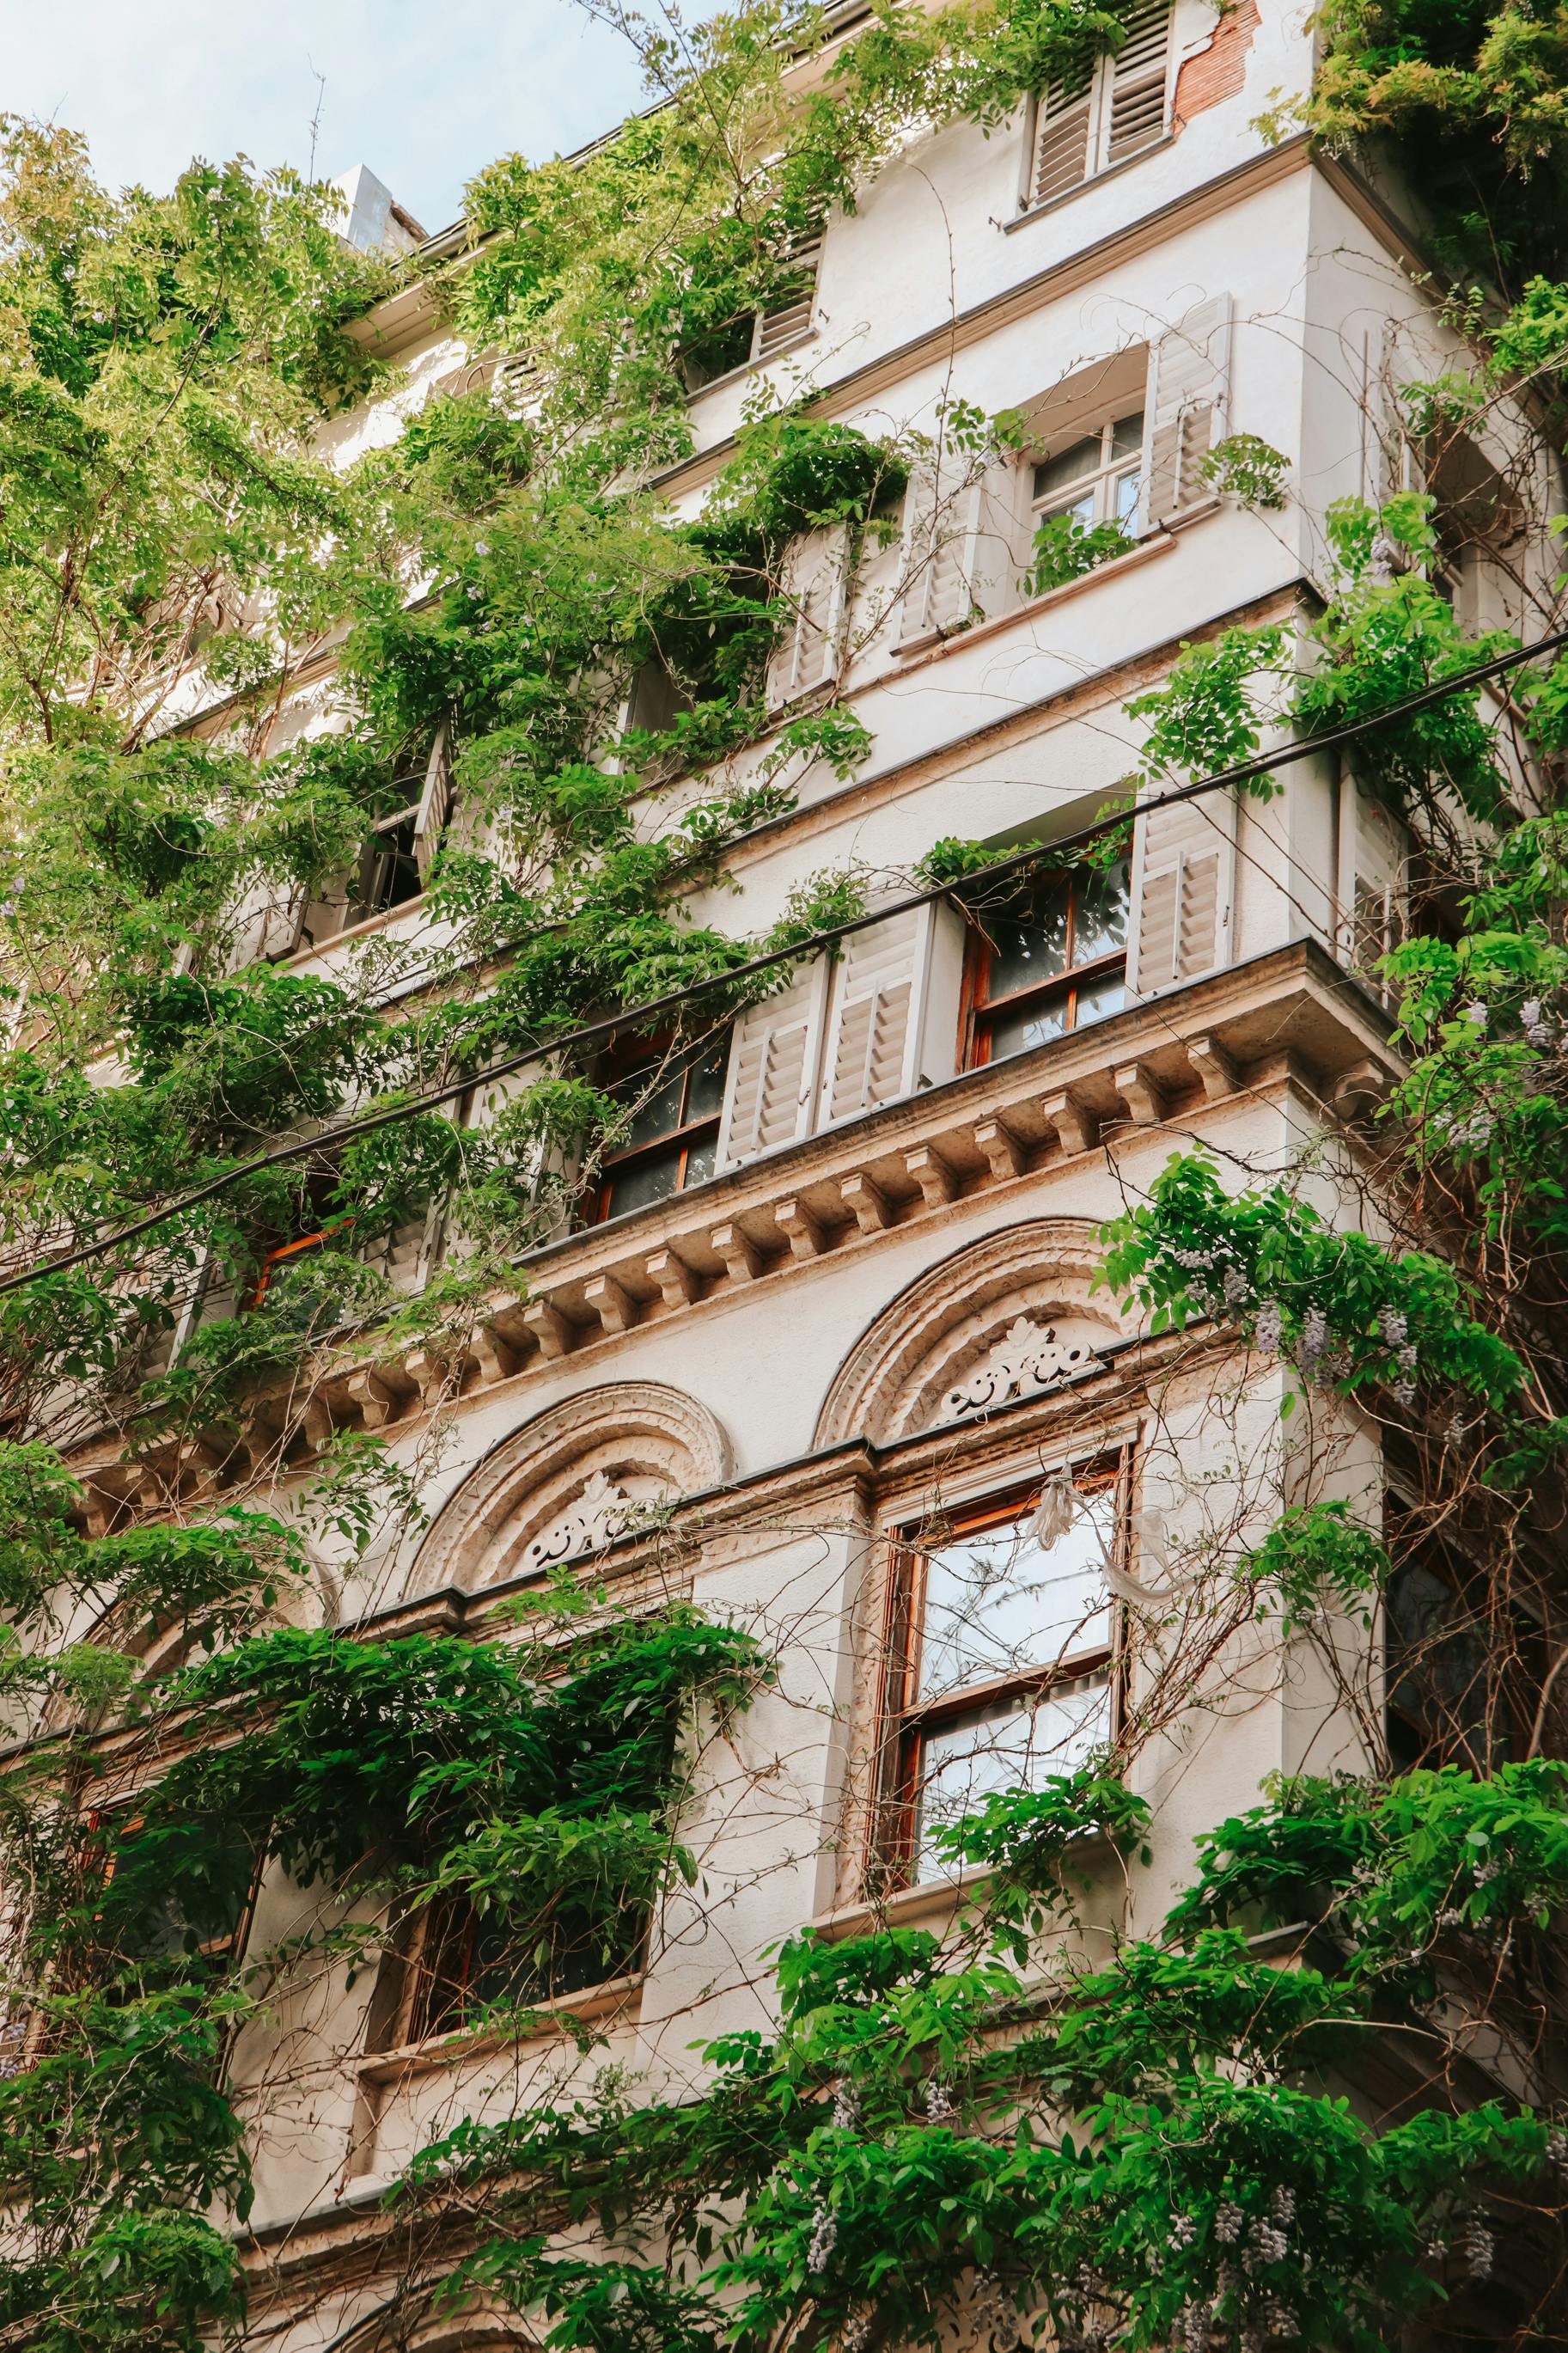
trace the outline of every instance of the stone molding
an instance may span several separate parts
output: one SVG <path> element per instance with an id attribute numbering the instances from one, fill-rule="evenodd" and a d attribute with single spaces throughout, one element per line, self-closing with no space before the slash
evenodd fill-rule
<path id="1" fill-rule="evenodd" d="M 730 1439 L 714 1415 L 686 1394 L 659 1383 L 626 1381 L 588 1389 L 545 1409 L 501 1439 L 465 1478 L 438 1512 L 414 1560 L 405 1590 L 410 1597 L 448 1587 L 469 1590 L 567 1556 L 557 1543 L 578 1522 L 586 1550 L 610 1539 L 602 1504 L 636 1505 L 626 1491 L 627 1481 L 652 1481 L 675 1497 L 723 1483 L 731 1472 Z"/>
<path id="2" fill-rule="evenodd" d="M 994 1353 L 1021 1318 L 1037 1327 L 1039 1345 L 1054 1327 L 1060 1350 L 1084 1349 L 1084 1369 L 1099 1370 L 1098 1350 L 1125 1339 L 1102 1300 L 1091 1303 L 1091 1288 L 1101 1257 L 1093 1220 L 1051 1217 L 1000 1229 L 953 1253 L 922 1274 L 878 1314 L 848 1354 L 826 1394 L 813 1440 L 818 1448 L 859 1436 L 879 1446 L 939 1425 L 952 1425 L 964 1417 L 952 1408 L 954 1394 Z M 1036 1380 L 1030 1393 L 1041 1394 L 1047 1383 Z M 1072 1377 L 1073 1366 L 1063 1363 L 1063 1377 Z"/>

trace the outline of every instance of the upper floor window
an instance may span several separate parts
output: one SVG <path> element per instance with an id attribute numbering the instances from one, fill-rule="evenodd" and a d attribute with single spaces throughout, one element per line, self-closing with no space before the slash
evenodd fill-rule
<path id="1" fill-rule="evenodd" d="M 967 1064 L 987 1063 L 1036 1046 L 1120 1010 L 1125 1002 L 1128 913 L 1128 868 L 1121 863 L 1101 872 L 1087 869 L 1066 878 L 1047 875 L 1027 881 L 1003 905 L 975 913 L 968 989 Z"/>
<path id="2" fill-rule="evenodd" d="M 1034 110 L 1025 203 L 1028 207 L 1047 204 L 1102 172 L 1163 140 L 1168 126 L 1172 15 L 1171 0 L 1149 0 L 1126 20 L 1126 38 L 1116 55 L 1105 54 L 1076 74 L 1047 85 Z"/>
<path id="3" fill-rule="evenodd" d="M 1142 408 L 1107 421 L 1056 456 L 1034 467 L 1032 511 L 1039 524 L 1058 517 L 1070 517 L 1085 529 L 1099 523 L 1121 524 L 1131 533 L 1136 526 L 1143 480 L 1144 416 Z"/>
<path id="4" fill-rule="evenodd" d="M 1524 1750 L 1541 1677 L 1540 1644 L 1533 1630 L 1495 1595 L 1485 1577 L 1445 1544 L 1429 1536 L 1411 1546 L 1388 1581 L 1384 1601 L 1386 1736 L 1392 1766 L 1397 1771 L 1454 1764 L 1483 1776 Z"/>
<path id="5" fill-rule="evenodd" d="M 791 256 L 788 268 L 767 307 L 739 314 L 691 338 L 677 353 L 677 369 L 689 395 L 694 395 L 710 384 L 746 366 L 763 365 L 811 332 L 821 251 L 820 237 L 801 244 Z"/>
<path id="6" fill-rule="evenodd" d="M 979 1808 L 993 1791 L 1036 1786 L 1050 1774 L 1069 1771 L 1111 1736 L 1114 1620 L 1104 1569 L 1120 1539 L 1125 1460 L 936 1521 L 905 1529 L 895 1538 L 888 1624 L 887 1707 L 882 1731 L 882 1861 L 895 1879 L 923 1882 L 943 1870 L 934 1835 Z"/>
<path id="7" fill-rule="evenodd" d="M 626 1109 L 604 1155 L 595 1214 L 599 1220 L 623 1215 L 702 1182 L 714 1173 L 730 1047 L 728 1031 L 697 1050 L 685 1049 L 684 1059 L 673 1059 L 668 1046 L 643 1039 L 613 1067 L 603 1083 Z"/>

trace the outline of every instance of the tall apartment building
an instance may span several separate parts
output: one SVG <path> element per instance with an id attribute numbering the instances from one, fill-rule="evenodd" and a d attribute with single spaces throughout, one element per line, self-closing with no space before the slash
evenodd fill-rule
<path id="1" fill-rule="evenodd" d="M 494 2042 L 463 2027 L 484 1967 L 473 1924 L 430 1925 L 373 1970 L 323 1968 L 238 2039 L 230 2065 L 255 2133 L 255 2306 L 278 2353 L 498 2348 L 529 2341 L 514 2320 L 426 2308 L 378 2335 L 404 2257 L 380 2199 L 415 2152 L 465 2116 L 500 2116 L 609 2063 L 667 2088 L 693 2080 L 695 2042 L 769 2015 L 769 1952 L 793 1929 L 948 1921 L 957 1896 L 931 1837 L 974 1795 L 1071 1764 L 1110 1737 L 1127 1702 L 1123 1583 L 1158 1584 L 1211 1531 L 1322 1493 L 1379 1511 L 1385 1472 L 1374 1431 L 1342 1410 L 1280 1422 L 1283 1366 L 1239 1386 L 1223 1354 L 1138 1331 L 1100 1283 L 1100 1232 L 1182 1147 L 1208 1147 L 1235 1184 L 1324 1150 L 1320 1198 L 1353 1218 L 1331 1178 L 1397 1072 L 1372 961 L 1397 926 L 1413 845 L 1332 754 L 1296 760 L 1268 799 L 1225 790 L 1135 817 L 1128 857 L 1094 873 L 1026 875 L 980 920 L 961 893 L 913 892 L 910 870 L 944 837 L 1024 847 L 1074 837 L 1124 790 L 1144 733 L 1130 708 L 1190 645 L 1272 622 L 1292 645 L 1322 602 L 1331 502 L 1426 480 L 1394 395 L 1459 355 L 1424 274 L 1415 197 L 1258 126 L 1309 81 L 1313 37 L 1283 0 L 1149 0 L 1119 54 L 987 132 L 966 121 L 924 129 L 805 255 L 797 299 L 742 322 L 689 367 L 693 452 L 660 485 L 677 512 L 696 513 L 760 387 L 809 387 L 817 415 L 937 447 L 851 566 L 843 530 L 806 533 L 788 557 L 794 615 L 768 672 L 777 721 L 836 698 L 864 722 L 873 749 L 849 778 L 811 768 L 793 808 L 749 834 L 692 912 L 729 930 L 763 932 L 805 873 L 851 860 L 872 876 L 871 920 L 803 963 L 711 1048 L 649 1092 L 576 1210 L 528 1260 L 526 1297 L 499 1299 L 455 1375 L 416 1347 L 348 1373 L 312 1407 L 320 1427 L 376 1430 L 422 1480 L 428 1526 L 347 1580 L 340 1617 L 365 1633 L 489 1629 L 556 1564 L 577 1563 L 613 1612 L 675 1589 L 756 1632 L 780 1657 L 780 1680 L 705 1751 L 688 1831 L 701 1883 L 665 1899 L 633 1971 L 559 1997 L 604 2036 L 587 2059 L 562 2034 Z M 1381 1638 L 1363 1629 L 1336 1680 L 1309 1641 L 1277 1654 L 1237 1636 L 1127 1767 L 1153 1810 L 1153 1861 L 1129 1881 L 1108 1855 L 1084 1918 L 1088 1946 L 1153 1921 L 1187 1868 L 1194 1832 L 1250 1799 L 1268 1773 L 1358 1763 L 1383 1718 Z M 245 952 L 329 976 L 372 941 L 419 937 L 424 881 L 452 812 L 440 744 L 334 897 L 254 910 Z M 1437 491 L 1455 516 L 1447 589 L 1472 626 L 1533 627 L 1552 490 L 1521 506 L 1497 415 L 1445 453 Z M 345 463 L 455 384 L 527 385 L 444 326 L 434 278 L 415 278 L 355 328 L 399 380 L 331 432 Z M 1285 460 L 1279 502 L 1246 504 L 1203 461 L 1234 436 L 1257 436 Z M 1011 450 L 975 462 L 941 431 L 955 400 L 1020 419 Z M 440 1204 L 387 1244 L 388 1271 L 413 1293 L 442 1261 Z M 1099 562 L 1058 579 L 1037 554 L 1043 524 L 1109 528 Z M 287 1936 L 300 1897 L 269 1875 L 251 1914 L 253 1941 Z M 82 1465 L 108 1513 L 144 1472 L 107 1453 Z M 279 740 L 331 713 L 328 660 L 280 721 Z M 771 736 L 737 757 L 742 778 L 766 761 Z"/>

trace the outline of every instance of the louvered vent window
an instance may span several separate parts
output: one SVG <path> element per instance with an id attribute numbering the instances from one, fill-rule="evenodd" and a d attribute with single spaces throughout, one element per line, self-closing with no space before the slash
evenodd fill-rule
<path id="1" fill-rule="evenodd" d="M 742 313 L 691 339 L 677 353 L 676 364 L 688 394 L 695 394 L 720 378 L 750 365 L 764 364 L 811 332 L 821 251 L 821 237 L 801 241 L 789 256 L 788 267 L 770 304 L 762 310 Z"/>
<path id="2" fill-rule="evenodd" d="M 722 1169 L 785 1145 L 810 1133 L 819 1066 L 827 961 L 818 958 L 742 1016 L 735 1026 L 721 1127 L 718 1165 Z"/>
<path id="3" fill-rule="evenodd" d="M 1047 86 L 1035 109 L 1026 206 L 1037 206 L 1050 203 L 1105 170 L 1159 142 L 1165 136 L 1172 11 L 1167 0 L 1154 0 L 1126 19 L 1126 37 L 1121 50 Z"/>
<path id="4" fill-rule="evenodd" d="M 970 975 L 969 1063 L 986 1063 L 1029 1049 L 1118 1011 L 1125 1003 L 1128 873 L 1121 863 L 1104 871 L 1039 877 L 997 905 L 980 901 L 972 908 L 973 941 Z"/>
<path id="5" fill-rule="evenodd" d="M 823 1117 L 829 1124 L 849 1119 L 897 1099 L 913 1085 L 912 1060 L 929 919 L 927 910 L 916 909 L 871 926 L 846 941 L 837 980 L 832 1039 L 824 1087 Z"/>

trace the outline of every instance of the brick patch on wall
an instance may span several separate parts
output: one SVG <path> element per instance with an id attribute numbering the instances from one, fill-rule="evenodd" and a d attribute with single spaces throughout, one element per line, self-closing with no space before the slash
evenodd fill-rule
<path id="1" fill-rule="evenodd" d="M 1200 112 L 1238 94 L 1244 84 L 1247 58 L 1259 24 L 1258 0 L 1240 0 L 1222 19 L 1207 49 L 1184 62 L 1179 73 L 1173 106 L 1174 123 L 1177 128 Z"/>

